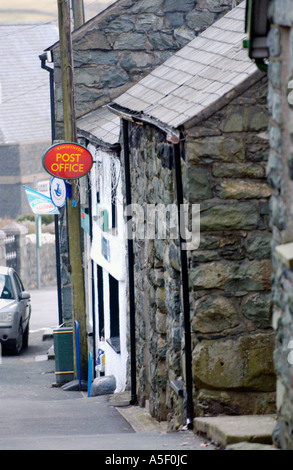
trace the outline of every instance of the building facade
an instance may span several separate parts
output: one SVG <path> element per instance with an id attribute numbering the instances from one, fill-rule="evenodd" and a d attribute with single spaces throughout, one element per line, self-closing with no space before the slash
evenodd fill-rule
<path id="1" fill-rule="evenodd" d="M 123 155 L 129 153 L 132 203 L 144 211 L 134 222 L 140 228 L 134 243 L 134 273 L 138 399 L 142 407 L 148 399 L 151 414 L 159 420 L 168 419 L 175 429 L 187 418 L 189 400 L 193 399 L 192 412 L 197 415 L 274 413 L 275 409 L 274 332 L 271 326 L 271 275 L 269 211 L 270 189 L 265 178 L 269 145 L 268 141 L 267 78 L 247 56 L 242 44 L 245 34 L 245 2 L 243 2 L 117 99 L 108 108 L 122 118 L 121 143 Z M 158 212 L 159 207 L 171 209 L 178 204 L 181 173 L 182 177 L 182 201 L 189 207 L 188 230 L 191 234 L 191 241 L 184 250 L 178 236 L 173 236 L 174 218 Z M 198 205 L 200 213 L 200 244 L 199 239 Z M 152 215 L 152 210 L 157 212 L 157 222 Z"/>
<path id="2" fill-rule="evenodd" d="M 22 214 L 31 213 L 30 207 L 25 196 L 23 185 L 34 187 L 36 181 L 49 180 L 42 166 L 42 156 L 51 144 L 51 124 L 49 82 L 48 73 L 41 69 L 41 63 L 39 56 L 50 41 L 56 41 L 58 37 L 58 31 L 54 24 L 31 23 L 9 24 L 2 23 L 0 27 L 1 46 L 0 61 L 0 157 L 1 164 L 0 185 L 0 194 L 1 200 L 0 217 L 15 218 Z"/>
<path id="3" fill-rule="evenodd" d="M 114 376 L 116 380 L 116 392 L 125 391 L 126 385 L 128 352 L 127 347 L 127 327 L 126 308 L 127 296 L 126 292 L 127 284 L 126 272 L 125 233 L 121 170 L 121 162 L 116 153 L 98 149 L 90 143 L 88 148 L 95 154 L 95 165 L 91 172 L 90 184 L 91 191 L 92 238 L 90 246 L 90 256 L 94 266 L 93 272 L 94 276 L 94 294 L 97 301 L 96 323 L 95 330 L 96 357 L 100 359 L 99 349 L 104 352 L 105 363 L 104 368 L 98 367 L 97 372 L 101 371 L 107 376 Z"/>
<path id="4" fill-rule="evenodd" d="M 111 111 L 105 112 L 105 106 L 163 62 L 232 7 L 232 0 L 225 2 L 212 2 L 205 0 L 198 2 L 194 0 L 178 4 L 172 0 L 138 1 L 119 0 L 73 33 L 73 48 L 76 114 L 78 119 L 78 132 L 85 145 L 93 144 L 95 154 L 101 155 L 102 168 L 106 168 L 112 144 L 119 144 L 119 117 L 113 125 Z M 85 252 L 85 280 L 87 295 L 88 327 L 95 340 L 93 345 L 96 351 L 102 335 L 103 324 L 108 353 L 106 358 L 108 371 L 111 363 L 108 358 L 114 356 L 115 369 L 126 374 L 125 364 L 127 354 L 123 347 L 118 354 L 111 341 L 111 311 L 115 310 L 111 305 L 109 292 L 117 280 L 119 295 L 119 324 L 121 344 L 125 344 L 126 339 L 125 320 L 126 311 L 125 302 L 125 281 L 112 275 L 113 263 L 107 264 L 105 257 L 96 257 L 102 240 L 98 242 L 96 221 L 90 217 L 92 238 L 84 230 Z M 66 214 L 60 216 L 62 292 L 63 311 L 65 319 L 71 318 L 71 293 L 70 274 L 67 269 L 68 261 Z M 54 67 L 56 139 L 63 139 L 63 120 L 62 95 L 59 42 L 49 48 L 53 55 Z M 83 199 L 82 208 L 86 214 L 96 210 L 97 190 L 94 182 L 90 192 L 91 203 L 87 195 Z M 103 279 L 104 311 L 104 319 L 99 318 L 98 291 L 101 287 L 101 279 Z M 107 237 L 114 243 L 115 237 L 104 231 L 104 248 L 111 244 Z M 111 208 L 104 210 L 108 215 L 109 228 L 112 228 Z M 106 193 L 100 193 L 99 197 L 106 197 L 99 204 L 108 204 Z M 97 272 L 102 268 L 103 272 L 98 281 Z M 118 373 L 116 382 L 122 383 Z M 90 283 L 93 275 L 95 284 Z M 123 367 L 119 367 L 119 361 L 123 363 Z M 96 171 L 96 162 L 92 172 Z M 99 216 L 94 212 L 93 218 Z M 117 293 L 117 285 L 113 288 Z M 95 291 L 97 296 L 93 302 Z M 123 359 L 118 355 L 123 353 Z"/>
<path id="5" fill-rule="evenodd" d="M 276 445 L 288 450 L 293 448 L 292 429 L 293 424 L 292 381 L 292 362 L 291 358 L 292 338 L 292 288 L 293 284 L 292 273 L 292 242 L 293 238 L 292 223 L 292 125 L 292 103 L 290 95 L 293 65 L 292 44 L 292 23 L 291 16 L 293 9 L 293 1 L 287 1 L 277 2 L 272 0 L 269 5 L 268 15 L 270 30 L 268 37 L 269 55 L 268 77 L 269 75 L 268 100 L 270 115 L 269 133 L 270 137 L 270 152 L 267 173 L 272 192 L 270 216 L 270 222 L 272 230 L 272 258 L 273 268 L 272 287 L 273 309 L 273 323 L 276 334 L 276 339 L 274 356 L 277 379 L 277 400 L 278 422 L 274 435 Z"/>
<path id="6" fill-rule="evenodd" d="M 223 2 L 218 0 L 189 0 L 182 2 L 171 0 L 118 0 L 72 34 L 75 83 L 75 94 L 76 116 L 80 117 L 109 103 L 133 85 L 177 51 L 229 10 L 235 0 L 227 0 Z M 56 138 L 62 138 L 63 118 L 61 75 L 60 64 L 59 43 L 50 48 L 54 56 L 55 74 Z"/>
<path id="7" fill-rule="evenodd" d="M 275 444 L 284 449 L 292 449 L 292 283 L 292 97 L 292 0 L 270 0 L 268 11 L 270 30 L 268 37 L 269 59 L 268 76 L 252 67 L 252 61 L 243 58 L 244 20 L 245 1 L 228 14 L 229 25 L 220 24 L 198 37 L 198 47 L 190 46 L 190 25 L 177 22 L 196 17 L 195 6 L 213 23 L 220 2 L 185 2 L 179 15 L 175 2 L 168 1 L 158 4 L 146 1 L 137 2 L 119 3 L 127 17 L 113 15 L 110 8 L 99 20 L 117 42 L 118 52 L 113 50 L 108 38 L 101 37 L 101 28 L 89 23 L 86 27 L 88 43 L 99 34 L 108 52 L 107 57 L 114 64 L 105 64 L 106 56 L 90 44 L 92 62 L 77 57 L 76 64 L 83 81 L 78 82 L 79 131 L 106 171 L 114 145 L 120 143 L 122 154 L 116 147 L 115 160 L 120 156 L 122 186 L 121 197 L 126 186 L 124 155 L 128 148 L 131 165 L 131 185 L 133 201 L 139 207 L 177 206 L 175 163 L 176 151 L 180 154 L 185 204 L 200 204 L 201 234 L 199 247 L 187 250 L 190 318 L 191 358 L 186 358 L 186 327 L 182 297 L 182 257 L 179 238 L 174 237 L 170 223 L 164 224 L 166 238 L 144 238 L 146 226 L 134 242 L 134 274 L 136 329 L 135 341 L 137 398 L 141 407 L 149 400 L 151 413 L 159 420 L 168 419 L 174 429 L 186 420 L 187 381 L 188 367 L 192 373 L 193 412 L 197 415 L 278 413 L 278 422 L 274 434 Z M 136 50 L 122 49 L 121 25 L 128 28 L 136 22 L 128 14 L 136 12 L 141 26 L 140 41 L 147 30 L 152 33 L 149 39 L 160 36 L 160 45 L 168 37 L 154 30 L 156 12 L 162 13 L 162 7 L 166 16 L 187 40 L 188 50 L 179 50 L 182 62 L 165 63 L 137 87 L 120 77 L 115 91 L 106 86 L 107 96 L 100 97 L 99 85 L 90 78 L 96 66 L 103 65 L 98 79 L 104 80 L 109 66 L 125 63 L 123 72 L 130 71 L 132 61 L 139 56 Z M 101 245 L 107 216 L 112 219 L 112 201 L 107 191 L 98 199 L 99 185 L 95 166 L 91 179 L 93 226 L 95 233 L 89 234 L 87 254 L 94 263 L 94 290 L 98 299 L 98 278 L 109 286 L 109 244 Z M 104 335 L 111 337 L 109 302 L 106 298 L 107 319 L 99 318 L 94 328 L 97 344 Z M 129 324 L 129 296 L 127 285 L 122 287 L 125 311 L 118 321 Z M 144 65 L 139 77 L 149 74 L 148 63 L 151 56 L 143 53 L 140 57 Z M 219 65 L 226 73 L 220 78 L 216 69 L 214 53 L 220 53 Z M 181 74 L 191 74 L 190 78 L 192 93 L 182 86 L 186 81 Z M 132 31 L 122 30 L 128 46 Z M 93 239 L 98 233 L 100 245 L 94 246 Z M 81 29 L 75 36 L 78 44 L 83 33 Z M 113 100 L 110 109 L 100 107 Z M 194 61 L 189 70 L 187 61 L 192 57 Z M 85 52 L 89 49 L 85 43 L 79 52 Z M 131 357 L 125 356 L 128 370 Z M 105 271 L 98 277 L 98 266 Z M 165 96 L 169 85 L 171 97 Z M 134 77 L 138 61 L 131 72 Z M 89 91 L 93 99 L 84 98 Z M 233 36 L 240 34 L 233 45 Z M 58 120 L 62 122 L 60 110 Z"/>

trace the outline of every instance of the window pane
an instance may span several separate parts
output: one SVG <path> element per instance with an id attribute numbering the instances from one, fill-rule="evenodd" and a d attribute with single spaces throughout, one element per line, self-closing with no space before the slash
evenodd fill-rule
<path id="1" fill-rule="evenodd" d="M 5 275 L 0 275 L 0 298 L 3 299 L 13 299 L 14 297 L 13 290 L 11 282 L 10 277 Z"/>

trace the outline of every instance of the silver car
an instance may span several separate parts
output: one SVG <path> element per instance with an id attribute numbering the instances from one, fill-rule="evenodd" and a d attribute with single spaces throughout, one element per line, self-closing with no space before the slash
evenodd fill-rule
<path id="1" fill-rule="evenodd" d="M 29 324 L 31 313 L 30 294 L 26 292 L 18 275 L 13 268 L 5 267 L 0 267 L 0 341 L 3 349 L 18 355 L 22 349 L 28 347 L 29 331 Z"/>

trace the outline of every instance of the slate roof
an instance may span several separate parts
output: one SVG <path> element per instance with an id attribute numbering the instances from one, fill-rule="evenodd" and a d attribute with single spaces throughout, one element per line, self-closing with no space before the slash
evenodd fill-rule
<path id="1" fill-rule="evenodd" d="M 91 113 L 78 122 L 78 127 L 87 130 L 100 139 L 113 144 L 119 137 L 119 120 L 114 114 L 111 118 L 110 109 L 122 113 L 128 113 L 149 118 L 154 122 L 162 123 L 167 126 L 175 129 L 182 125 L 231 92 L 237 86 L 243 83 L 258 71 L 256 65 L 248 58 L 247 50 L 243 48 L 243 41 L 246 37 L 245 28 L 245 13 L 246 1 L 244 1 L 207 29 L 147 76 L 119 97 L 111 104 L 108 112 L 100 109 Z M 111 133 L 107 133 L 105 128 L 111 122 Z"/>
<path id="2" fill-rule="evenodd" d="M 136 85 L 114 100 L 115 104 L 123 108 L 146 115 L 174 128 L 179 127 L 209 106 L 214 103 L 244 81 L 258 70 L 255 64 L 248 57 L 247 50 L 243 48 L 243 41 L 246 37 L 245 28 L 245 11 L 246 3 L 245 1 L 232 10 L 180 50 Z"/>
<path id="3" fill-rule="evenodd" d="M 57 40 L 59 35 L 58 30 L 52 23 L 38 23 L 0 23 L 0 82 L 1 86 L 0 105 L 0 144 L 22 143 L 27 142 L 50 141 L 51 136 L 49 73 L 41 68 L 40 56 L 48 45 Z"/>
<path id="4" fill-rule="evenodd" d="M 114 145 L 118 142 L 120 130 L 120 120 L 119 116 L 115 115 L 105 107 L 101 107 L 96 110 L 91 112 L 77 120 L 78 129 L 81 131 L 83 136 L 88 137 L 94 136 L 97 144 L 101 145 L 105 144 Z"/>

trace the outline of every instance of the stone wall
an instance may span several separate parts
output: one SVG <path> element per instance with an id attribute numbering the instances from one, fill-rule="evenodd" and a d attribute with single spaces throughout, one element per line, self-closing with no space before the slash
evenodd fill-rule
<path id="1" fill-rule="evenodd" d="M 193 353 L 193 377 L 196 390 L 196 415 L 224 413 L 231 414 L 270 413 L 274 411 L 275 375 L 273 361 L 274 333 L 271 327 L 271 269 L 270 251 L 271 235 L 268 221 L 270 189 L 266 180 L 266 168 L 268 156 L 268 139 L 267 132 L 268 116 L 266 103 L 267 89 L 267 78 L 263 78 L 198 127 L 186 128 L 186 145 L 185 184 L 187 201 L 201 204 L 201 240 L 199 249 L 190 252 L 190 274 L 192 325 L 195 341 Z"/>
<path id="2" fill-rule="evenodd" d="M 232 0 L 189 0 L 179 2 L 175 0 L 120 0 L 112 5 L 73 34 L 76 115 L 79 117 L 110 102 L 166 60 L 174 53 L 190 41 L 198 34 L 212 24 L 222 15 L 231 9 Z M 56 121 L 57 133 L 56 138 L 62 139 L 62 118 L 63 114 L 60 60 L 58 46 L 53 47 L 54 57 L 56 92 Z"/>
<path id="3" fill-rule="evenodd" d="M 0 145 L 0 152 L 1 170 L 0 179 L 0 198 L 1 202 L 0 211 L 0 218 L 5 218 L 16 219 L 19 215 L 32 213 L 22 185 L 26 185 L 32 188 L 34 187 L 34 176 L 38 181 L 49 180 L 49 176 L 42 167 L 42 158 L 46 150 L 50 147 L 51 143 L 49 142 L 39 142 L 23 144 Z"/>
<path id="4" fill-rule="evenodd" d="M 266 103 L 267 81 L 263 77 L 259 82 L 199 126 L 185 129 L 182 147 L 183 180 L 186 202 L 201 205 L 201 240 L 199 248 L 188 253 L 192 335 L 192 366 L 194 386 L 194 410 L 196 415 L 270 413 L 275 411 L 275 375 L 273 361 L 274 333 L 271 327 L 271 272 L 270 249 L 271 236 L 268 222 L 270 189 L 266 182 L 266 167 L 268 155 L 268 141 L 266 133 L 268 117 Z M 171 386 L 171 382 L 184 380 L 185 370 L 183 317 L 180 293 L 181 287 L 179 242 L 167 235 L 165 239 L 147 239 L 140 234 L 135 240 L 135 281 L 137 325 L 138 397 L 142 406 L 148 398 L 151 414 L 159 420 L 168 418 L 173 428 L 181 425 L 184 412 L 184 403 Z M 133 202 L 142 206 L 176 204 L 172 146 L 166 142 L 166 136 L 156 128 L 130 123 L 129 140 L 131 160 Z"/>
<path id="5" fill-rule="evenodd" d="M 37 288 L 38 284 L 37 272 L 36 249 L 36 234 L 29 234 L 27 228 L 23 225 L 13 222 L 4 227 L 0 232 L 0 265 L 14 266 L 20 276 L 23 282 L 25 289 L 29 290 Z M 55 235 L 48 233 L 42 233 L 42 245 L 39 249 L 40 271 L 40 287 L 56 286 L 56 266 L 55 243 Z M 13 235 L 16 237 L 16 249 L 17 255 L 16 264 L 10 262 L 6 259 L 5 238 Z"/>
<path id="6" fill-rule="evenodd" d="M 268 99 L 270 114 L 270 123 L 269 127 L 270 139 L 270 152 L 268 166 L 268 180 L 272 188 L 271 208 L 270 217 L 273 238 L 272 245 L 273 276 L 272 280 L 273 308 L 273 323 L 276 330 L 276 339 L 274 359 L 277 377 L 277 399 L 278 423 L 274 435 L 275 443 L 283 449 L 293 450 L 293 433 L 292 364 L 290 357 L 293 334 L 292 322 L 293 312 L 292 303 L 293 281 L 292 270 L 288 265 L 288 260 L 277 257 L 276 248 L 281 245 L 288 246 L 287 244 L 293 241 L 293 229 L 292 206 L 293 202 L 292 179 L 292 122 L 293 112 L 289 93 L 293 87 L 288 87 L 288 83 L 293 77 L 292 19 L 293 1 L 280 2 L 271 0 L 270 4 L 269 19 L 271 23 L 271 30 L 269 34 L 269 46 L 270 54 Z M 289 249 L 289 255 L 288 259 L 292 258 L 292 249 Z"/>
<path id="7" fill-rule="evenodd" d="M 13 218 L 19 216 L 21 203 L 20 202 L 20 173 L 19 150 L 18 145 L 6 145 L 0 147 L 1 169 L 0 199 L 1 201 L 0 218 L 10 217 Z M 12 177 L 13 179 L 12 184 L 7 184 Z"/>
<path id="8" fill-rule="evenodd" d="M 51 234 L 42 234 L 42 245 L 39 249 L 40 267 L 40 287 L 42 288 L 56 285 L 56 266 L 55 243 L 55 236 Z M 36 252 L 36 238 L 35 234 L 27 234 L 24 241 L 21 252 L 21 264 L 22 266 L 20 274 L 27 289 L 33 289 L 37 288 L 37 275 Z"/>
<path id="9" fill-rule="evenodd" d="M 119 0 L 73 33 L 74 86 L 76 116 L 80 117 L 109 103 L 163 62 L 228 11 L 232 8 L 233 0 L 189 0 L 182 2 L 171 0 Z M 68 254 L 65 211 L 61 209 L 59 218 L 60 224 L 60 239 L 63 313 L 65 319 L 71 318 L 71 279 L 68 270 Z M 55 123 L 56 139 L 64 140 L 62 92 L 59 43 L 52 47 L 54 64 L 55 98 Z M 235 1 L 239 4 L 241 0 Z"/>
<path id="10" fill-rule="evenodd" d="M 167 419 L 169 410 L 173 405 L 168 406 L 170 387 L 170 380 L 181 376 L 182 371 L 181 358 L 181 339 L 182 335 L 181 324 L 180 279 L 180 266 L 178 248 L 176 240 L 154 238 L 150 239 L 145 238 L 147 225 L 140 224 L 138 233 L 134 243 L 135 263 L 135 276 L 136 327 L 138 391 L 139 404 L 143 406 L 148 399 L 151 413 L 159 421 Z M 143 208 L 146 222 L 146 215 L 147 205 L 170 204 L 175 203 L 172 163 L 173 154 L 172 149 L 166 142 L 165 134 L 155 128 L 130 124 L 131 181 L 133 202 Z"/>

